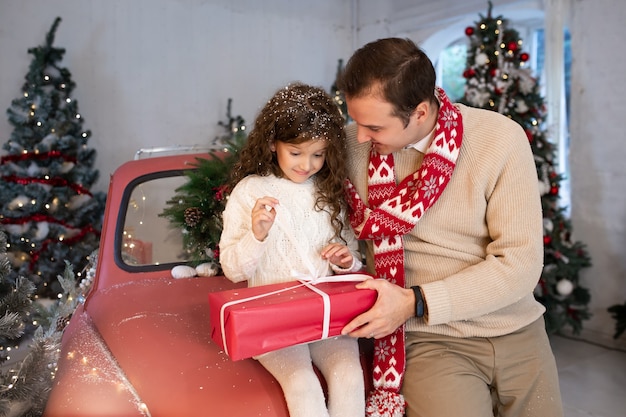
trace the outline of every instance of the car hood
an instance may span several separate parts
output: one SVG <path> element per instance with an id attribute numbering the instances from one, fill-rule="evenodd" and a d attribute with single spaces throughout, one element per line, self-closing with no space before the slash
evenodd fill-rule
<path id="1" fill-rule="evenodd" d="M 90 295 L 82 313 L 86 312 L 102 340 L 101 347 L 96 343 L 80 344 L 85 357 L 90 349 L 107 349 L 119 370 L 107 370 L 116 377 L 117 384 L 128 384 L 125 402 L 132 402 L 141 415 L 176 417 L 181 416 L 212 416 L 247 417 L 251 416 L 284 417 L 288 414 L 280 387 L 270 374 L 255 360 L 232 361 L 210 338 L 209 311 L 207 296 L 209 292 L 235 288 L 234 284 L 223 277 L 176 279 L 166 278 L 133 281 L 95 292 Z M 66 401 L 69 411 L 79 402 Z M 65 415 L 93 415 L 69 412 Z M 111 395 L 101 401 L 112 401 Z"/>

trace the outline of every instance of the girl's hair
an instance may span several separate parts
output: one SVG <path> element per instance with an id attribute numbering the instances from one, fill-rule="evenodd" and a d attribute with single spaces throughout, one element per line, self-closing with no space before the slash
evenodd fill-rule
<path id="1" fill-rule="evenodd" d="M 349 60 L 337 81 L 337 87 L 348 98 L 365 96 L 371 94 L 376 94 L 394 106 L 394 115 L 400 118 L 407 127 L 410 116 L 418 105 L 425 100 L 438 105 L 435 93 L 436 74 L 432 63 L 426 54 L 411 39 L 387 38 L 371 42 L 357 50 Z"/>
<path id="2" fill-rule="evenodd" d="M 234 164 L 229 185 L 232 190 L 239 181 L 250 175 L 268 176 L 272 174 L 279 177 L 283 176 L 275 153 L 271 151 L 270 144 L 277 142 L 292 144 L 298 144 L 311 140 L 325 140 L 328 145 L 326 150 L 324 167 L 314 176 L 317 192 L 315 209 L 329 212 L 336 237 L 342 240 L 341 233 L 344 227 L 347 208 L 343 187 L 347 174 L 345 163 L 346 154 L 345 143 L 344 120 L 336 103 L 323 89 L 300 83 L 291 83 L 274 94 L 258 114 L 254 126 L 239 153 L 238 161 Z"/>

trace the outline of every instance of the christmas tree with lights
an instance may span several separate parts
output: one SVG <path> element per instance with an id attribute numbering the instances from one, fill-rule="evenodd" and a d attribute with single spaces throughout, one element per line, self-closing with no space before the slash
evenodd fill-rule
<path id="1" fill-rule="evenodd" d="M 348 114 L 347 104 L 344 97 L 343 93 L 339 90 L 337 86 L 337 82 L 343 70 L 343 60 L 339 58 L 336 73 L 336 77 L 330 89 L 330 93 L 335 103 L 339 107 L 340 112 L 344 119 L 346 124 L 352 121 Z"/>
<path id="2" fill-rule="evenodd" d="M 36 303 L 33 304 L 34 284 L 26 278 L 19 276 L 15 279 L 8 279 L 12 270 L 6 249 L 6 234 L 0 230 L 0 416 L 29 417 L 42 415 L 55 376 L 62 333 L 77 305 L 84 300 L 84 296 L 89 289 L 93 280 L 97 258 L 96 252 L 90 255 L 89 269 L 85 271 L 85 277 L 78 286 L 70 264 L 66 264 L 63 276 L 57 277 L 64 293 L 48 307 L 35 308 Z M 28 327 L 26 322 L 37 328 L 27 341 L 21 340 Z M 19 359 L 13 358 L 14 353 Z"/>
<path id="3" fill-rule="evenodd" d="M 92 132 L 83 128 L 84 120 L 78 109 L 78 102 L 71 96 L 75 86 L 69 70 L 60 64 L 66 49 L 53 47 L 54 37 L 61 18 L 56 18 L 43 45 L 27 50 L 33 57 L 19 97 L 13 100 L 7 111 L 9 122 L 14 128 L 9 140 L 2 145 L 5 153 L 0 160 L 0 225 L 7 234 L 7 252 L 13 268 L 10 277 L 24 276 L 34 283 L 36 297 L 55 298 L 63 291 L 56 277 L 62 275 L 67 261 L 81 271 L 88 263 L 88 256 L 98 247 L 105 199 L 105 193 L 91 193 L 90 188 L 98 178 L 99 172 L 93 169 L 96 152 L 86 146 Z"/>
<path id="4" fill-rule="evenodd" d="M 518 122 L 525 130 L 535 157 L 543 210 L 544 240 L 544 268 L 538 285 L 535 290 L 535 296 L 546 308 L 545 319 L 548 332 L 557 333 L 568 327 L 576 334 L 582 329 L 582 322 L 590 317 L 588 306 L 590 299 L 589 291 L 580 284 L 579 271 L 592 264 L 584 243 L 572 240 L 572 229 L 570 220 L 565 216 L 565 208 L 560 206 L 559 199 L 560 182 L 564 179 L 555 169 L 556 147 L 549 139 L 546 130 L 546 114 L 544 100 L 540 94 L 538 81 L 528 67 L 529 54 L 521 50 L 522 42 L 517 31 L 508 27 L 508 21 L 501 16 L 492 17 L 490 1 L 487 17 L 480 15 L 480 20 L 465 30 L 470 42 L 467 53 L 467 65 L 463 75 L 466 79 L 465 94 L 461 102 L 471 106 L 497 111 Z"/>

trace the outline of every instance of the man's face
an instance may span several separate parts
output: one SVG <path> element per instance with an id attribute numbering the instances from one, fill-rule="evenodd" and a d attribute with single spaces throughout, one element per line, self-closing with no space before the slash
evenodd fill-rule
<path id="1" fill-rule="evenodd" d="M 370 141 L 374 149 L 380 154 L 390 154 L 422 139 L 428 132 L 422 133 L 415 112 L 411 115 L 409 124 L 405 127 L 403 121 L 398 117 L 393 115 L 393 106 L 375 94 L 370 94 L 346 99 L 349 115 L 357 123 L 357 139 L 359 143 Z"/>

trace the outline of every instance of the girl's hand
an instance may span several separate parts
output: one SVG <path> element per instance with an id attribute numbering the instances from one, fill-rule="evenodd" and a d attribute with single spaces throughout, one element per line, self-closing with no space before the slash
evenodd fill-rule
<path id="1" fill-rule="evenodd" d="M 251 214 L 252 231 L 256 239 L 260 241 L 264 241 L 268 235 L 271 228 L 274 222 L 276 214 L 275 206 L 279 204 L 279 201 L 272 197 L 266 196 L 258 199 L 252 209 Z"/>
<path id="2" fill-rule="evenodd" d="M 353 263 L 353 257 L 351 252 L 347 246 L 339 243 L 332 243 L 327 246 L 321 251 L 321 255 L 323 259 L 327 259 L 330 263 L 344 269 L 351 267 Z"/>

